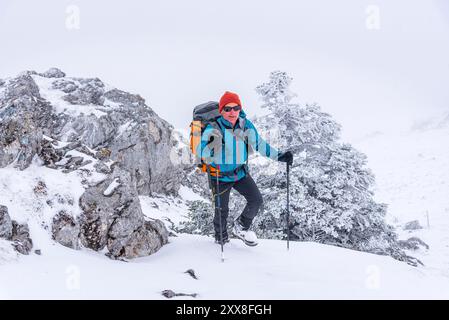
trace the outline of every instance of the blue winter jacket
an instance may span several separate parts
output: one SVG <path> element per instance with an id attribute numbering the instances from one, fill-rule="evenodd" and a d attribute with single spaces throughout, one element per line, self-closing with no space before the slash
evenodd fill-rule
<path id="1" fill-rule="evenodd" d="M 220 170 L 224 174 L 219 176 L 219 181 L 226 182 L 237 181 L 245 177 L 247 173 L 246 166 L 248 154 L 257 151 L 264 156 L 277 160 L 279 152 L 268 144 L 258 133 L 252 122 L 246 118 L 245 112 L 241 110 L 239 116 L 240 117 L 233 128 L 232 124 L 221 116 L 217 120 L 215 125 L 208 124 L 205 129 L 202 135 L 200 144 L 198 145 L 197 154 L 201 154 L 204 162 Z"/>

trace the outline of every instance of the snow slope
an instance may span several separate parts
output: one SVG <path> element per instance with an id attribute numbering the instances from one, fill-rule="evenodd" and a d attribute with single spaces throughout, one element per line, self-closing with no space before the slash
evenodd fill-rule
<path id="1" fill-rule="evenodd" d="M 422 260 L 428 269 L 449 278 L 449 147 L 448 141 L 449 137 L 449 114 L 443 114 L 415 124 L 410 131 L 385 134 L 379 132 L 353 144 L 368 156 L 368 165 L 373 171 L 376 176 L 376 186 L 375 190 L 376 200 L 389 204 L 388 219 L 397 227 L 401 237 L 405 239 L 414 236 L 418 236 L 430 246 L 430 250 L 422 250 L 411 253 Z M 424 228 L 415 232 L 401 231 L 404 223 L 417 219 Z"/>
<path id="2" fill-rule="evenodd" d="M 32 213 L 32 204 L 39 200 L 32 197 L 32 190 L 38 178 L 48 182 L 57 179 L 62 185 L 55 184 L 59 192 L 80 184 L 79 178 L 68 174 L 64 180 L 58 171 L 41 167 L 35 162 L 32 167 L 21 172 L 11 168 L 0 169 L 3 179 L 16 178 L 14 183 L 2 184 L 2 201 L 9 203 L 11 216 L 29 224 L 34 244 L 33 252 L 28 256 L 17 255 L 6 241 L 0 242 L 0 299 L 165 299 L 160 293 L 167 288 L 178 293 L 198 293 L 197 299 L 388 299 L 449 298 L 449 278 L 442 277 L 424 268 L 415 268 L 386 256 L 381 256 L 313 243 L 292 243 L 288 253 L 284 241 L 262 240 L 257 247 L 251 248 L 234 239 L 225 246 L 225 262 L 221 263 L 219 248 L 212 239 L 204 236 L 182 235 L 170 238 L 170 243 L 153 255 L 126 262 L 108 259 L 104 254 L 87 249 L 75 250 L 66 248 L 52 240 L 48 229 L 49 209 L 41 209 L 42 215 Z M 165 221 L 179 222 L 186 210 L 183 200 L 199 198 L 185 187 L 181 192 L 182 198 L 158 197 L 140 197 L 143 211 L 147 217 L 160 218 Z M 195 280 L 185 273 L 189 269 L 193 269 L 199 279 Z M 34 254 L 34 248 L 42 251 L 41 255 Z"/>
<path id="3" fill-rule="evenodd" d="M 42 256 L 33 255 L 21 258 L 21 261 L 0 266 L 0 298 L 7 299 L 25 298 L 56 299 L 165 299 L 160 292 L 166 289 L 179 293 L 198 293 L 197 299 L 388 299 L 396 298 L 407 299 L 449 298 L 449 280 L 430 275 L 422 269 L 412 267 L 387 257 L 357 252 L 345 249 L 313 243 L 292 243 L 288 253 L 284 241 L 264 240 L 255 248 L 248 247 L 238 240 L 233 240 L 225 246 L 225 263 L 220 262 L 219 247 L 209 237 L 182 235 L 170 239 L 170 243 L 152 256 L 137 259 L 127 263 L 112 260 L 89 250 L 76 251 L 52 244 L 44 249 Z M 184 272 L 192 267 L 199 279 L 195 280 Z"/>

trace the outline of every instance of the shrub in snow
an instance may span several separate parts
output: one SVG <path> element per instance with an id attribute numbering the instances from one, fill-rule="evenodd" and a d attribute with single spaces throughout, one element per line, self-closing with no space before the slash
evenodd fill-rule
<path id="1" fill-rule="evenodd" d="M 399 243 L 402 248 L 409 250 L 417 250 L 421 248 L 419 247 L 425 247 L 423 248 L 429 249 L 429 245 L 427 245 L 424 241 L 417 237 L 412 237 L 406 240 L 400 240 Z"/>
<path id="2" fill-rule="evenodd" d="M 415 230 L 422 229 L 422 227 L 419 222 L 418 220 L 414 220 L 406 223 L 403 228 L 405 230 Z"/>
<path id="3" fill-rule="evenodd" d="M 214 208 L 209 204 L 203 201 L 199 200 L 193 201 L 187 201 L 188 209 L 186 220 L 180 222 L 178 226 L 174 228 L 176 232 L 193 234 L 206 235 L 213 235 L 214 233 L 213 219 L 214 213 Z"/>

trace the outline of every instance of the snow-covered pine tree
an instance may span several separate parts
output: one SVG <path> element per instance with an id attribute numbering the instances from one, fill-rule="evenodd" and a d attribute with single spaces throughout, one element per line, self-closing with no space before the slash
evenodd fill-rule
<path id="1" fill-rule="evenodd" d="M 295 157 L 290 176 L 290 218 L 291 238 L 303 241 L 315 241 L 365 251 L 391 255 L 397 259 L 407 261 L 412 264 L 416 264 L 415 260 L 405 255 L 398 245 L 396 235 L 393 228 L 385 222 L 386 205 L 377 203 L 373 199 L 372 187 L 374 183 L 374 176 L 366 166 L 366 156 L 349 145 L 339 142 L 341 126 L 333 120 L 329 114 L 322 112 L 317 104 L 300 105 L 291 101 L 296 96 L 289 89 L 292 79 L 285 72 L 275 71 L 270 74 L 269 81 L 256 88 L 257 93 L 261 96 L 263 103 L 262 107 L 268 109 L 269 113 L 254 120 L 256 126 L 263 136 L 268 130 L 277 129 L 278 140 L 272 143 L 281 150 L 289 149 L 294 153 Z M 286 178 L 285 167 L 273 162 L 262 162 L 251 169 L 264 197 L 264 208 L 255 219 L 254 228 L 259 236 L 267 238 L 284 238 L 286 234 L 285 212 L 286 204 Z"/>
<path id="2" fill-rule="evenodd" d="M 200 200 L 196 200 L 194 201 L 187 201 L 188 210 L 187 214 L 186 219 L 180 222 L 178 226 L 174 228 L 176 232 L 183 233 L 205 235 L 210 236 L 214 235 L 214 228 L 213 221 L 215 209 L 214 206 L 207 202 Z M 232 217 L 229 217 L 227 227 L 229 235 L 232 225 Z"/>
<path id="3" fill-rule="evenodd" d="M 208 203 L 204 201 L 198 200 L 193 201 L 187 201 L 188 210 L 186 218 L 187 219 L 180 222 L 178 227 L 175 228 L 176 232 L 194 234 L 208 235 L 212 235 L 214 230 L 213 225 L 213 216 L 214 208 Z"/>

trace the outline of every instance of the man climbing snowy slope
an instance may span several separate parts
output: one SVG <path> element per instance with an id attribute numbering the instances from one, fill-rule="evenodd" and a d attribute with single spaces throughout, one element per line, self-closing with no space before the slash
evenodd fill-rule
<path id="1" fill-rule="evenodd" d="M 267 143 L 258 133 L 252 122 L 246 118 L 239 96 L 235 93 L 226 91 L 219 101 L 218 107 L 220 115 L 213 123 L 209 123 L 205 128 L 201 137 L 201 142 L 197 147 L 202 149 L 197 151 L 203 162 L 210 166 L 210 174 L 213 180 L 217 179 L 218 173 L 218 188 L 216 183 L 211 183 L 212 191 L 217 198 L 220 205 L 219 211 L 215 212 L 214 220 L 215 238 L 217 243 L 223 244 L 229 241 L 226 225 L 229 211 L 229 197 L 232 187 L 236 190 L 246 199 L 247 203 L 241 214 L 234 222 L 233 234 L 248 245 L 253 246 L 257 245 L 257 238 L 254 232 L 249 230 L 252 222 L 262 205 L 263 201 L 262 196 L 248 170 L 248 159 L 249 153 L 255 150 L 264 156 L 278 161 L 285 162 L 291 165 L 293 161 L 293 154 L 289 151 L 281 153 Z"/>

